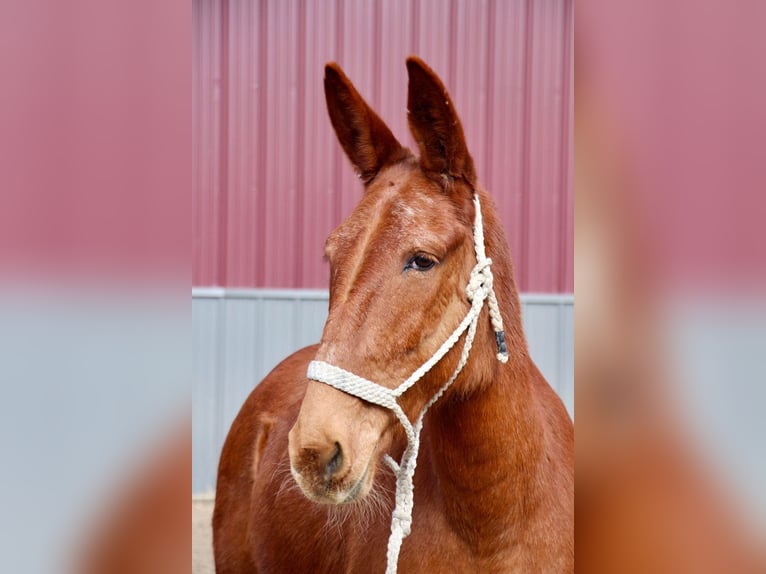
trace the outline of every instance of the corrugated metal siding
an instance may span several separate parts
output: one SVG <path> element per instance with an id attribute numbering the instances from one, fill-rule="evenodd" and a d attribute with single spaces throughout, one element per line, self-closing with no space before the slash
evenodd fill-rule
<path id="1" fill-rule="evenodd" d="M 192 236 L 193 247 L 192 284 L 217 284 L 221 279 L 218 267 L 223 245 L 219 241 L 219 221 L 222 217 L 221 176 L 220 164 L 221 158 L 221 50 L 221 15 L 220 2 L 193 2 L 192 83 Z"/>
<path id="2" fill-rule="evenodd" d="M 213 490 L 218 458 L 226 433 L 245 399 L 257 383 L 278 363 L 293 351 L 319 341 L 327 313 L 327 291 L 296 290 L 292 291 L 201 289 L 193 292 L 192 302 L 193 328 L 192 354 L 193 358 L 193 493 L 202 493 Z M 522 297 L 523 320 L 532 356 L 543 374 L 560 395 L 571 413 L 574 409 L 573 300 L 571 296 L 527 296 Z"/>
<path id="3" fill-rule="evenodd" d="M 377 109 L 403 143 L 413 145 L 406 126 L 406 55 L 417 53 L 441 75 L 454 97 L 482 183 L 493 193 L 500 210 L 516 264 L 521 291 L 572 292 L 572 266 L 572 0 L 386 0 L 308 2 L 300 0 L 241 2 L 195 0 L 193 55 L 193 226 L 195 242 L 192 284 L 255 287 L 326 287 L 327 269 L 321 257 L 325 236 L 354 208 L 362 190 L 334 137 L 326 115 L 322 85 L 323 66 L 328 60 L 338 61 L 371 105 Z"/>

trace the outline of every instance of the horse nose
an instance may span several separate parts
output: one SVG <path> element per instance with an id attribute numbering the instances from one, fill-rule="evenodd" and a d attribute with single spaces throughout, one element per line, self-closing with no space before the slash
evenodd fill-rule
<path id="1" fill-rule="evenodd" d="M 323 433 L 318 436 L 313 433 L 304 433 L 300 425 L 296 425 L 291 431 L 289 437 L 289 447 L 291 462 L 295 469 L 307 476 L 313 476 L 317 480 L 327 483 L 343 472 L 345 457 L 344 449 L 338 436 L 334 433 L 328 435 Z"/>
<path id="2" fill-rule="evenodd" d="M 336 441 L 334 444 L 334 448 L 328 461 L 324 467 L 324 476 L 326 480 L 332 479 L 340 469 L 342 467 L 343 457 L 342 449 L 340 443 Z"/>

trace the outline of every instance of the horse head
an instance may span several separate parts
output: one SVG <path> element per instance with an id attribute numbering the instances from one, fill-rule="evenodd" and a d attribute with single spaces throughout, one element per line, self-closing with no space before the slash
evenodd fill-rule
<path id="1" fill-rule="evenodd" d="M 419 159 L 401 145 L 378 115 L 368 106 L 337 64 L 326 65 L 324 82 L 328 113 L 340 143 L 365 186 L 365 193 L 354 211 L 327 239 L 325 251 L 330 264 L 329 312 L 315 360 L 327 362 L 393 390 L 433 355 L 465 317 L 471 306 L 465 290 L 475 264 L 473 229 L 475 213 L 474 194 L 478 193 L 473 161 L 467 149 L 462 127 L 450 98 L 439 78 L 418 58 L 409 58 L 408 120 L 420 153 Z M 293 475 L 306 496 L 320 503 L 341 504 L 361 499 L 370 491 L 381 455 L 390 450 L 401 428 L 390 411 L 310 379 L 298 417 L 289 435 L 289 453 Z M 404 412 L 411 421 L 455 370 L 461 353 L 455 347 L 398 400 Z M 478 328 L 474 345 L 480 355 L 495 344 L 491 329 Z M 471 393 L 471 380 L 463 372 L 449 393 Z M 476 369 L 495 370 L 497 362 L 471 356 Z"/>

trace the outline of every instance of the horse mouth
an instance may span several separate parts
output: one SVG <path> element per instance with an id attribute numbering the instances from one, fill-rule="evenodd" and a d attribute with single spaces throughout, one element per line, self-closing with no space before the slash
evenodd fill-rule
<path id="1" fill-rule="evenodd" d="M 347 492 L 343 504 L 351 503 L 359 499 L 367 481 L 368 475 L 370 471 L 370 463 L 368 463 L 362 475 L 352 486 Z"/>
<path id="2" fill-rule="evenodd" d="M 299 472 L 294 466 L 290 465 L 292 475 L 304 495 L 312 501 L 320 504 L 337 505 L 351 504 L 364 497 L 370 489 L 373 464 L 370 458 L 360 477 L 348 487 L 348 479 L 350 472 L 340 479 L 327 481 L 321 480 L 312 481 Z"/>

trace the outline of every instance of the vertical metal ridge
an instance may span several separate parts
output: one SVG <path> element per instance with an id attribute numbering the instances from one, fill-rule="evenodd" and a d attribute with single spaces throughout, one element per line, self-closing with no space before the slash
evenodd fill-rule
<path id="1" fill-rule="evenodd" d="M 412 0 L 411 5 L 411 16 L 410 39 L 410 49 L 413 55 L 419 56 L 419 38 L 420 14 L 420 0 Z"/>
<path id="2" fill-rule="evenodd" d="M 370 104 L 374 109 L 379 110 L 381 105 L 381 83 L 380 79 L 381 75 L 382 47 L 381 49 L 382 25 L 382 11 L 381 0 L 373 0 L 373 28 L 372 59 L 373 63 L 372 86 L 372 100 Z"/>
<path id="3" fill-rule="evenodd" d="M 202 215 L 198 199 L 199 189 L 198 179 L 201 161 L 200 155 L 200 148 L 202 139 L 199 134 L 200 129 L 199 120 L 200 97 L 199 92 L 200 75 L 199 70 L 201 60 L 199 43 L 201 35 L 201 27 L 202 19 L 199 13 L 199 2 L 195 1 L 192 4 L 192 215 L 192 285 L 200 283 L 200 255 L 204 248 L 202 243 L 199 239 L 199 228 L 201 227 Z"/>
<path id="4" fill-rule="evenodd" d="M 494 124 L 492 120 L 494 109 L 495 85 L 495 77 L 494 73 L 495 61 L 495 29 L 496 11 L 495 0 L 488 0 L 488 11 L 486 23 L 486 62 L 485 66 L 486 88 L 487 94 L 485 107 L 484 130 L 484 169 L 482 177 L 489 177 L 493 170 L 493 157 L 491 152 L 491 148 L 494 131 Z"/>
<path id="5" fill-rule="evenodd" d="M 529 222 L 530 213 L 531 129 L 532 54 L 533 38 L 533 0 L 525 0 L 525 14 L 524 71 L 523 80 L 524 84 L 522 114 L 524 125 L 523 130 L 522 159 L 521 164 L 523 172 L 521 177 L 522 187 L 522 207 L 523 221 Z M 519 253 L 521 261 L 516 263 L 519 276 L 519 290 L 523 291 L 529 289 L 530 245 L 529 225 L 524 225 L 522 229 L 521 238 L 521 245 Z"/>
<path id="6" fill-rule="evenodd" d="M 267 132 L 267 96 L 265 84 L 267 79 L 268 53 L 268 0 L 259 0 L 259 11 L 260 15 L 258 72 L 259 94 L 258 109 L 259 125 L 263 136 Z M 257 167 L 260 193 L 257 198 L 257 208 L 261 218 L 266 212 L 266 194 L 268 193 L 266 167 L 267 163 L 267 147 L 263 140 L 258 147 Z M 257 220 L 253 223 L 257 225 L 258 235 L 257 239 L 258 251 L 256 274 L 256 285 L 263 286 L 266 282 L 266 263 L 262 255 L 266 248 L 266 229 L 261 220 Z"/>
<path id="7" fill-rule="evenodd" d="M 572 99 L 573 51 L 572 0 L 564 0 L 564 8 L 562 12 L 564 37 L 563 41 L 562 92 L 562 107 L 560 127 L 561 131 L 560 136 L 560 178 L 559 189 L 561 196 L 561 202 L 558 212 L 558 226 L 561 231 L 560 244 L 558 249 L 559 257 L 557 288 L 558 292 L 565 292 L 568 287 L 569 248 L 572 229 L 570 225 L 573 215 L 570 211 L 573 191 L 570 186 L 573 185 L 569 162 L 572 151 L 572 131 L 571 126 L 573 97 Z"/>
<path id="8" fill-rule="evenodd" d="M 192 111 L 198 115 L 197 128 L 193 133 L 193 138 L 197 137 L 198 163 L 192 168 L 196 170 L 196 175 L 193 185 L 193 194 L 196 190 L 195 202 L 198 213 L 198 225 L 193 231 L 193 242 L 198 243 L 199 248 L 193 251 L 195 267 L 193 275 L 193 283 L 201 281 L 208 282 L 212 279 L 207 276 L 205 261 L 210 250 L 204 233 L 205 223 L 208 219 L 205 213 L 205 203 L 203 182 L 204 176 L 204 159 L 205 135 L 204 130 L 205 120 L 209 107 L 204 104 L 205 97 L 203 84 L 204 74 L 204 50 L 205 24 L 209 22 L 205 17 L 201 2 L 197 2 L 195 14 L 199 21 L 198 25 L 199 35 L 192 40 L 197 47 L 197 81 L 192 88 L 197 92 L 198 110 Z M 192 206 L 193 214 L 196 206 Z"/>
<path id="9" fill-rule="evenodd" d="M 454 40 L 457 36 L 457 0 L 449 0 L 449 27 L 450 33 L 448 43 L 448 60 L 446 85 L 453 86 L 455 85 L 457 61 L 457 56 L 456 52 L 457 48 L 457 44 Z"/>
<path id="10" fill-rule="evenodd" d="M 336 144 L 334 148 L 334 163 L 333 167 L 334 175 L 334 181 L 333 186 L 335 194 L 334 197 L 334 204 L 333 223 L 339 222 L 342 217 L 342 175 L 343 159 L 340 147 Z M 336 16 L 337 20 L 336 43 L 335 50 L 338 64 L 343 61 L 344 54 L 343 29 L 345 9 L 344 0 L 337 0 L 336 8 L 337 12 Z"/>
<path id="11" fill-rule="evenodd" d="M 220 86 L 219 91 L 220 97 L 219 152 L 219 212 L 218 229 L 219 245 L 217 273 L 217 284 L 222 285 L 227 285 L 228 214 L 228 148 L 229 126 L 228 115 L 229 73 L 229 4 L 228 0 L 221 0 L 220 64 Z"/>
<path id="12" fill-rule="evenodd" d="M 257 258 L 246 256 L 251 252 L 257 253 L 257 235 L 256 226 L 252 222 L 257 221 L 257 214 L 256 207 L 258 194 L 263 192 L 263 188 L 258 180 L 259 174 L 257 167 L 256 131 L 252 129 L 247 129 L 246 149 L 247 149 L 245 180 L 246 188 L 241 191 L 247 196 L 246 209 L 242 209 L 240 216 L 244 230 L 243 252 L 239 257 L 243 270 L 242 281 L 247 284 L 254 282 L 257 276 Z M 259 86 L 261 69 L 258 63 L 257 38 L 256 34 L 247 34 L 247 54 L 256 54 L 255 62 L 248 66 L 242 62 L 241 67 L 247 78 L 247 85 L 246 126 L 260 125 L 257 108 L 260 95 L 254 86 Z M 246 3 L 246 16 L 242 20 L 248 23 L 248 29 L 256 29 L 258 7 L 252 3 Z M 245 62 L 250 62 L 249 57 Z"/>
<path id="13" fill-rule="evenodd" d="M 306 129 L 305 112 L 306 107 L 305 100 L 306 96 L 305 75 L 306 53 L 306 17 L 305 0 L 298 0 L 297 58 L 295 79 L 296 89 L 296 122 L 295 126 L 296 158 L 296 186 L 295 219 L 298 223 L 295 228 L 296 245 L 302 254 L 304 251 L 304 215 L 306 147 L 309 143 L 304 134 Z M 303 283 L 303 262 L 301 257 L 294 257 L 292 287 L 300 287 Z"/>

